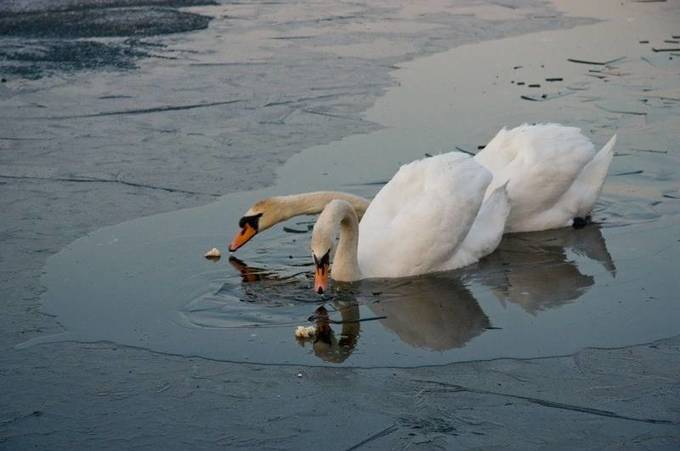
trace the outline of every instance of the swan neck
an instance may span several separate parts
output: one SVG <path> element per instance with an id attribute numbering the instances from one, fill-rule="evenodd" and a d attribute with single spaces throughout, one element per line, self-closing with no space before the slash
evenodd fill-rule
<path id="1" fill-rule="evenodd" d="M 280 217 L 280 221 L 286 220 L 299 215 L 310 215 L 319 214 L 331 200 L 338 199 L 344 200 L 349 203 L 360 218 L 363 214 L 370 203 L 365 199 L 351 194 L 331 191 L 320 191 L 279 197 L 280 206 L 279 211 Z"/>
<path id="2" fill-rule="evenodd" d="M 347 281 L 357 280 L 361 278 L 358 262 L 358 221 L 353 209 L 340 220 L 340 233 L 337 247 L 331 271 L 331 276 L 334 280 Z"/>
<path id="3" fill-rule="evenodd" d="M 359 233 L 358 220 L 355 210 L 347 201 L 335 199 L 328 203 L 316 222 L 312 236 L 312 250 L 315 255 L 323 255 L 325 251 L 331 248 L 334 240 L 339 230 L 339 236 L 332 261 L 330 275 L 332 279 L 339 281 L 352 281 L 361 279 L 361 275 L 358 263 L 358 239 Z"/>

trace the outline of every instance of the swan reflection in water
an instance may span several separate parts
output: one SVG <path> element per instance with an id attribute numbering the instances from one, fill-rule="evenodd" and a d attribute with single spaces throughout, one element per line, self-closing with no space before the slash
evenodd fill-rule
<path id="1" fill-rule="evenodd" d="M 447 272 L 398 281 L 374 281 L 385 289 L 373 302 L 369 302 L 368 306 L 376 315 L 385 317 L 379 321 L 383 326 L 397 334 L 402 341 L 412 346 L 438 351 L 443 351 L 464 346 L 467 342 L 491 327 L 489 319 L 483 311 L 468 288 L 464 284 L 456 272 Z"/>
<path id="2" fill-rule="evenodd" d="M 356 347 L 362 321 L 379 320 L 383 326 L 397 334 L 401 340 L 413 346 L 440 351 L 462 346 L 468 341 L 490 327 L 490 322 L 473 296 L 454 271 L 405 279 L 370 280 L 359 283 L 336 283 L 338 290 L 326 299 L 332 315 L 322 306 L 309 319 L 315 322 L 318 332 L 311 340 L 315 354 L 324 360 L 338 363 L 344 361 Z M 290 282 L 290 278 L 278 276 L 274 273 L 247 265 L 233 256 L 229 262 L 240 272 L 245 293 L 268 291 L 275 296 L 280 292 L 281 284 Z M 368 318 L 360 318 L 360 305 L 367 305 L 374 314 Z M 305 285 L 303 295 L 311 295 L 313 300 L 319 298 Z M 333 328 L 339 325 L 341 329 L 337 338 Z M 257 282 L 259 290 L 254 290 L 249 285 Z M 301 292 L 296 297 L 301 301 Z"/>
<path id="3" fill-rule="evenodd" d="M 299 343 L 304 346 L 307 341 L 311 341 L 315 355 L 325 361 L 333 363 L 341 363 L 349 357 L 357 345 L 361 325 L 359 306 L 351 297 L 346 300 L 335 300 L 331 303 L 342 318 L 338 321 L 332 320 L 325 306 L 320 306 L 310 318 L 316 325 L 316 335 L 310 339 L 298 339 Z M 341 330 L 337 337 L 332 327 L 332 323 L 341 324 Z"/>
<path id="4" fill-rule="evenodd" d="M 351 355 L 356 346 L 360 331 L 360 316 L 359 305 L 354 295 L 350 292 L 340 292 L 332 299 L 328 299 L 328 306 L 333 312 L 335 317 L 339 313 L 340 319 L 332 319 L 327 309 L 322 305 L 307 319 L 315 324 L 318 333 L 308 339 L 297 339 L 301 347 L 311 343 L 314 354 L 325 361 L 333 363 L 342 363 Z M 283 277 L 272 271 L 250 266 L 235 257 L 231 256 L 228 261 L 241 275 L 243 293 L 249 302 L 260 302 L 264 299 L 271 303 L 270 299 L 283 297 L 289 300 L 304 301 L 317 304 L 318 296 L 312 293 L 308 286 L 300 286 L 299 280 L 296 276 L 307 273 L 307 271 Z M 337 335 L 332 327 L 340 325 L 340 330 Z"/>
<path id="5" fill-rule="evenodd" d="M 581 256 L 597 262 L 614 277 L 615 265 L 607 249 L 599 226 L 594 224 L 579 230 L 567 229 L 507 235 L 496 252 L 475 265 L 459 270 L 404 279 L 366 280 L 359 283 L 348 284 L 336 283 L 337 291 L 322 299 L 328 308 L 321 306 L 311 317 L 321 332 L 310 341 L 314 352 L 319 358 L 329 362 L 340 363 L 346 360 L 356 348 L 360 335 L 362 321 L 377 319 L 387 329 L 395 333 L 401 341 L 415 347 L 438 351 L 463 347 L 469 341 L 492 327 L 492 323 L 480 306 L 469 287 L 470 283 L 478 283 L 490 289 L 502 304 L 515 303 L 532 315 L 576 301 L 595 283 L 594 277 L 581 272 L 578 265 Z M 300 274 L 307 276 L 306 271 L 292 276 L 282 277 L 271 271 L 250 267 L 232 256 L 229 263 L 241 273 L 243 294 L 252 302 L 284 296 L 288 300 L 318 303 L 319 298 L 309 287 L 309 283 L 300 283 Z M 374 317 L 360 318 L 360 306 L 368 306 Z M 571 252 L 575 259 L 568 258 Z"/>
<path id="6" fill-rule="evenodd" d="M 571 251 L 575 256 L 584 257 L 597 262 L 613 277 L 617 274 L 615 265 L 608 251 L 599 225 L 593 224 L 577 231 L 569 228 L 538 232 L 506 235 L 497 250 L 472 270 L 472 277 L 491 289 L 501 303 L 511 302 L 520 305 L 527 313 L 534 314 L 578 300 L 595 282 L 594 277 L 582 273 L 577 262 L 569 259 L 567 252 Z"/>

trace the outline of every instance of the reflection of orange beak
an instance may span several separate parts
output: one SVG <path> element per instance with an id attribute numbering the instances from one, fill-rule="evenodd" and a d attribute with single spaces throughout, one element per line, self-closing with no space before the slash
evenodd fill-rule
<path id="1" fill-rule="evenodd" d="M 316 267 L 315 271 L 314 286 L 314 291 L 319 294 L 323 294 L 324 292 L 328 290 L 329 278 L 329 264 L 323 264 Z"/>
<path id="2" fill-rule="evenodd" d="M 233 256 L 230 256 L 229 263 L 237 270 L 241 273 L 242 279 L 243 282 L 248 283 L 255 282 L 261 280 L 261 277 L 257 270 L 248 266 L 244 262 Z"/>
<path id="3" fill-rule="evenodd" d="M 229 251 L 233 252 L 242 246 L 252 238 L 258 231 L 250 225 L 246 224 L 234 237 L 229 247 Z"/>

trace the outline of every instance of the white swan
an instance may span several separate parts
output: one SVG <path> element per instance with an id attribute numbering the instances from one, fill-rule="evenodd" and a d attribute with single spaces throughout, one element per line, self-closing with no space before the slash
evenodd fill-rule
<path id="1" fill-rule="evenodd" d="M 494 250 L 501 240 L 507 216 L 510 210 L 505 185 L 498 187 L 485 199 L 485 192 L 493 177 L 491 173 L 473 159 L 461 153 L 447 153 L 407 164 L 381 189 L 367 209 L 360 224 L 352 206 L 344 200 L 333 200 L 324 208 L 313 229 L 311 245 L 315 268 L 315 291 L 321 293 L 327 289 L 329 277 L 339 281 L 353 281 L 365 278 L 401 277 L 450 270 L 473 263 Z M 339 238 L 335 247 L 335 238 L 339 230 Z M 330 266 L 334 247 L 332 270 Z"/>
<path id="2" fill-rule="evenodd" d="M 487 188 L 487 197 L 497 188 L 506 183 L 512 210 L 506 223 L 506 232 L 537 231 L 583 224 L 588 217 L 601 190 L 612 158 L 616 135 L 596 154 L 593 144 L 576 128 L 552 124 L 531 125 L 523 125 L 510 130 L 502 129 L 474 159 L 493 173 L 493 181 Z M 350 194 L 337 192 L 318 192 L 268 198 L 254 204 L 239 221 L 240 228 L 229 247 L 231 251 L 235 251 L 258 233 L 282 221 L 301 214 L 318 214 L 332 199 L 344 199 L 352 204 L 360 219 L 370 201 Z"/>
<path id="3" fill-rule="evenodd" d="M 540 124 L 531 126 L 526 124 L 510 130 L 503 129 L 473 158 L 494 174 L 494 179 L 487 189 L 487 197 L 499 186 L 506 184 L 511 205 L 511 210 L 506 226 L 506 232 L 522 232 L 546 230 L 574 225 L 584 225 L 602 189 L 613 155 L 613 148 L 616 141 L 616 135 L 598 152 L 578 128 L 564 126 L 557 124 Z"/>

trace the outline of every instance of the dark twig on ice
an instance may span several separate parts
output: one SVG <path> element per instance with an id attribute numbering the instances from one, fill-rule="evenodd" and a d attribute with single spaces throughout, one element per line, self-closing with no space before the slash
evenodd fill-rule
<path id="1" fill-rule="evenodd" d="M 653 48 L 651 49 L 655 52 L 680 52 L 680 48 L 676 47 L 677 48 Z"/>
<path id="2" fill-rule="evenodd" d="M 633 115 L 646 116 L 647 114 L 646 112 L 640 111 L 635 111 L 621 110 L 613 109 L 597 104 L 595 106 L 600 109 L 607 112 L 613 113 L 624 114 Z"/>
<path id="3" fill-rule="evenodd" d="M 652 153 L 667 154 L 668 152 L 669 151 L 665 150 L 647 149 L 635 148 L 631 148 L 630 150 L 634 151 Z"/>
<path id="4" fill-rule="evenodd" d="M 283 229 L 285 232 L 290 233 L 303 234 L 308 232 L 308 230 L 304 230 L 296 229 L 285 226 L 284 225 Z"/>
<path id="5" fill-rule="evenodd" d="M 614 174 L 612 175 L 615 176 L 622 176 L 633 175 L 642 174 L 643 172 L 643 170 L 635 170 L 633 171 L 625 172 Z"/>
<path id="6" fill-rule="evenodd" d="M 467 154 L 473 156 L 477 155 L 476 154 L 461 147 L 457 146 L 454 148 L 459 151 Z"/>
<path id="7" fill-rule="evenodd" d="M 608 65 L 621 61 L 626 58 L 624 57 L 626 56 L 622 57 L 621 57 L 606 61 L 602 62 L 603 61 L 593 61 L 583 60 L 571 58 L 567 58 L 567 61 L 575 63 L 583 64 L 596 65 Z"/>
<path id="8" fill-rule="evenodd" d="M 556 77 L 552 78 L 546 78 L 545 81 L 550 82 L 556 82 L 563 81 L 563 78 L 559 77 Z"/>
<path id="9" fill-rule="evenodd" d="M 346 451 L 352 451 L 357 449 L 373 441 L 388 435 L 399 429 L 395 424 L 393 424 L 363 440 L 347 449 Z"/>

